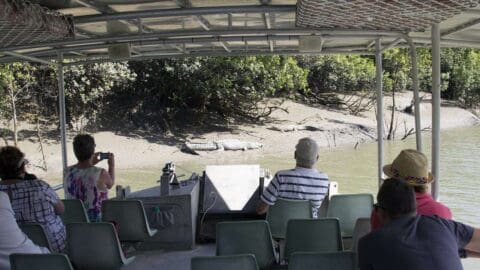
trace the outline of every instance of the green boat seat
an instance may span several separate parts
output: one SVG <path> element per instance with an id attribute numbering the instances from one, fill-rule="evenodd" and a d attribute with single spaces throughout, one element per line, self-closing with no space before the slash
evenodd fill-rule
<path id="1" fill-rule="evenodd" d="M 284 239 L 286 236 L 286 232 L 287 224 L 290 219 L 307 219 L 312 218 L 312 210 L 311 203 L 306 200 L 294 200 L 282 199 L 278 198 L 274 205 L 269 207 L 266 219 L 269 224 L 273 239 Z"/>
<path id="2" fill-rule="evenodd" d="M 371 224 L 370 218 L 358 218 L 356 222 L 354 228 L 352 239 L 352 246 L 351 250 L 354 252 L 357 252 L 358 243 L 359 239 L 366 235 L 367 234 L 371 231 Z"/>
<path id="3" fill-rule="evenodd" d="M 355 253 L 355 264 L 358 265 L 358 245 L 359 239 L 371 232 L 371 222 L 370 218 L 359 218 L 356 223 L 354 229 L 352 240 L 352 246 L 350 250 Z"/>
<path id="4" fill-rule="evenodd" d="M 64 199 L 62 201 L 64 205 L 65 209 L 64 213 L 60 216 L 64 224 L 72 223 L 85 222 L 89 222 L 89 219 L 85 208 L 82 201 L 77 199 Z"/>
<path id="5" fill-rule="evenodd" d="M 135 243 L 144 241 L 157 233 L 157 230 L 150 228 L 142 202 L 138 200 L 107 200 L 102 202 L 102 220 L 105 222 L 115 222 L 118 227 L 118 235 L 121 242 L 130 242 Z"/>
<path id="6" fill-rule="evenodd" d="M 341 195 L 333 195 L 330 199 L 329 205 L 327 211 L 327 217 L 331 217 L 338 218 L 340 222 L 340 226 L 342 234 L 342 237 L 352 237 L 355 224 L 358 218 L 366 218 L 370 217 L 372 211 L 373 205 L 373 196 L 370 194 L 343 194 Z"/>
<path id="7" fill-rule="evenodd" d="M 53 270 L 74 270 L 68 258 L 65 254 L 11 254 L 9 257 L 10 260 L 11 270 L 46 270 L 44 269 Z"/>
<path id="8" fill-rule="evenodd" d="M 251 221 L 225 222 L 218 223 L 216 229 L 216 255 L 220 256 L 246 254 L 254 254 L 260 269 L 268 269 L 271 265 L 275 263 L 275 258 L 273 245 L 270 230 L 267 222 L 263 220 L 255 220 Z"/>
<path id="9" fill-rule="evenodd" d="M 354 258 L 354 254 L 351 252 L 330 252 L 326 253 L 308 252 L 299 252 L 292 254 L 288 267 L 289 270 L 313 270 L 317 269 L 326 270 L 355 270 Z"/>
<path id="10" fill-rule="evenodd" d="M 115 231 L 113 224 L 111 223 L 97 222 L 99 223 L 73 223 L 67 224 L 67 248 L 69 257 L 73 265 L 76 270 L 117 269 L 132 262 L 136 257 L 125 258 Z"/>
<path id="11" fill-rule="evenodd" d="M 47 249 L 52 250 L 51 245 L 42 226 L 40 224 L 34 223 L 25 223 L 23 224 L 19 224 L 20 229 L 23 231 L 32 242 L 39 246 L 49 248 Z"/>
<path id="12" fill-rule="evenodd" d="M 324 218 L 325 219 L 290 220 L 287 229 L 287 234 L 285 246 L 285 258 L 287 261 L 293 252 L 337 252 L 343 250 L 342 238 L 341 237 L 339 220 L 335 218 Z"/>
<path id="13" fill-rule="evenodd" d="M 242 255 L 220 256 L 200 257 L 196 257 L 192 258 L 191 263 L 191 270 L 211 270 L 215 269 L 222 270 L 220 269 L 231 270 L 258 270 L 257 263 L 254 254 L 244 254 Z"/>

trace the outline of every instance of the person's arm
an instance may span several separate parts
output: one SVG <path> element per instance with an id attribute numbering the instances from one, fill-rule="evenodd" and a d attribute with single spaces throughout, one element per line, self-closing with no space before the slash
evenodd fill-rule
<path id="1" fill-rule="evenodd" d="M 480 254 L 479 252 L 475 252 L 467 250 L 465 250 L 467 258 L 480 258 Z"/>
<path id="2" fill-rule="evenodd" d="M 64 213 L 65 209 L 63 202 L 61 200 L 57 200 L 59 201 L 55 204 L 54 203 L 54 208 L 55 214 L 60 215 L 62 215 Z"/>
<path id="3" fill-rule="evenodd" d="M 268 212 L 269 206 L 269 205 L 264 202 L 264 201 L 260 199 L 258 202 L 256 209 L 256 211 L 258 215 L 262 215 Z"/>
<path id="4" fill-rule="evenodd" d="M 278 191 L 280 184 L 279 185 L 279 180 L 277 175 L 275 175 L 275 176 L 265 190 L 263 190 L 262 194 L 261 194 L 259 202 L 257 204 L 256 211 L 258 215 L 262 215 L 266 213 L 271 205 L 274 205 L 276 200 L 278 196 Z"/>
<path id="5" fill-rule="evenodd" d="M 110 153 L 108 160 L 108 173 L 111 179 L 111 186 L 109 188 L 114 185 L 115 175 L 115 163 L 114 154 L 112 153 Z"/>
<path id="6" fill-rule="evenodd" d="M 98 187 L 101 188 L 107 187 L 105 188 L 110 189 L 114 186 L 115 182 L 115 165 L 114 156 L 111 152 L 108 161 L 108 173 L 106 170 L 102 169 L 100 174 L 100 178 L 98 183 Z"/>
<path id="7" fill-rule="evenodd" d="M 49 184 L 40 180 L 43 186 L 42 189 L 44 193 L 45 199 L 53 206 L 55 214 L 57 215 L 61 215 L 64 213 L 65 209 L 63 202 L 60 199 L 58 195 Z"/>
<path id="8" fill-rule="evenodd" d="M 468 244 L 464 248 L 467 254 L 467 258 L 468 257 L 480 258 L 480 229 L 475 229 L 472 237 Z"/>
<path id="9" fill-rule="evenodd" d="M 102 169 L 100 175 L 100 180 L 98 183 L 98 188 L 100 188 L 102 189 L 106 187 L 107 189 L 111 189 L 112 188 L 114 184 L 114 180 L 112 179 L 110 175 L 106 170 Z"/>

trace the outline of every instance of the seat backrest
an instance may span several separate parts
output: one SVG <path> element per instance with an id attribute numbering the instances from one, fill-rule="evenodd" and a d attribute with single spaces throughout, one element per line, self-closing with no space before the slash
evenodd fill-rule
<path id="1" fill-rule="evenodd" d="M 251 221 L 227 222 L 221 222 L 217 224 L 216 233 L 216 254 L 221 256 L 226 255 L 253 254 L 257 261 L 259 268 L 263 269 L 267 268 L 275 262 L 274 252 L 270 230 L 267 222 L 263 220 L 255 220 Z"/>
<path id="2" fill-rule="evenodd" d="M 11 270 L 42 270 L 46 269 L 51 270 L 74 270 L 68 258 L 65 254 L 11 254 L 9 257 L 10 260 Z"/>
<path id="3" fill-rule="evenodd" d="M 241 255 L 222 256 L 200 257 L 196 257 L 192 258 L 191 263 L 191 270 L 211 270 L 215 269 L 238 270 L 258 270 L 257 263 L 254 254 L 243 254 Z"/>
<path id="4" fill-rule="evenodd" d="M 351 252 L 344 252 L 322 253 L 303 252 L 300 252 L 292 254 L 288 267 L 289 270 L 310 270 L 314 269 L 331 270 L 355 270 L 354 258 L 354 254 Z"/>
<path id="5" fill-rule="evenodd" d="M 335 218 L 326 218 L 322 219 L 298 220 L 290 220 L 287 229 L 287 235 L 285 245 L 285 259 L 289 259 L 290 255 L 295 252 L 333 252 L 342 251 L 343 247 L 340 229 L 339 220 Z"/>
<path id="6" fill-rule="evenodd" d="M 47 249 L 52 250 L 51 245 L 42 226 L 40 224 L 34 223 L 25 223 L 23 224 L 19 224 L 20 229 L 23 231 L 32 242 L 39 246 L 49 248 Z"/>
<path id="7" fill-rule="evenodd" d="M 274 205 L 269 207 L 266 219 L 269 224 L 273 239 L 284 239 L 286 235 L 286 230 L 287 224 L 290 219 L 307 219 L 312 217 L 312 210 L 311 203 L 307 200 L 292 200 L 282 199 L 278 198 Z"/>
<path id="8" fill-rule="evenodd" d="M 357 252 L 358 240 L 367 234 L 371 231 L 371 227 L 370 218 L 360 218 L 356 221 L 355 225 L 352 238 L 352 249 L 350 249 L 354 252 Z"/>
<path id="9" fill-rule="evenodd" d="M 150 229 L 142 202 L 138 200 L 107 200 L 102 202 L 102 220 L 105 222 L 110 222 L 114 221 L 118 226 L 118 235 L 121 242 L 140 242 L 151 236 L 149 234 Z"/>
<path id="10" fill-rule="evenodd" d="M 123 265 L 125 261 L 113 224 L 109 223 L 99 222 L 97 223 L 73 223 L 67 224 L 67 248 L 69 257 L 75 269 L 116 269 Z"/>
<path id="11" fill-rule="evenodd" d="M 338 218 L 340 222 L 340 226 L 342 233 L 342 237 L 352 237 L 355 224 L 358 218 L 370 217 L 372 211 L 373 203 L 373 196 L 370 194 L 344 194 L 342 195 L 335 195 L 331 197 L 327 211 L 327 217 L 333 217 Z"/>
<path id="12" fill-rule="evenodd" d="M 62 201 L 65 207 L 65 211 L 64 212 L 61 216 L 61 218 L 64 224 L 72 223 L 85 222 L 89 222 L 89 219 L 85 208 L 81 200 L 75 199 L 64 199 Z"/>

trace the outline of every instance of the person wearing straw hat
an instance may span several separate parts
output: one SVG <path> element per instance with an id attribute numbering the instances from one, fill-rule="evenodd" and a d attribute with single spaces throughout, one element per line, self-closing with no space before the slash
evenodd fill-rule
<path id="1" fill-rule="evenodd" d="M 256 211 L 260 215 L 264 214 L 268 211 L 269 207 L 275 204 L 277 198 L 296 200 L 309 200 L 312 207 L 312 216 L 316 218 L 322 202 L 328 192 L 329 180 L 326 174 L 315 169 L 315 165 L 319 159 L 318 150 L 318 146 L 315 140 L 307 137 L 299 140 L 296 146 L 294 155 L 296 162 L 296 168 L 289 170 L 278 171 L 275 176 L 262 194 L 258 203 Z"/>
<path id="2" fill-rule="evenodd" d="M 463 270 L 460 258 L 465 256 L 479 258 L 480 250 L 480 230 L 469 225 L 435 216 L 423 215 L 417 215 L 416 195 L 412 186 L 406 182 L 391 178 L 384 181 L 377 195 L 377 202 L 374 206 L 377 210 L 377 215 L 384 225 L 380 228 L 371 232 L 360 239 L 358 246 L 358 265 L 361 270 Z M 458 253 L 463 250 L 463 254 Z"/>
<path id="3" fill-rule="evenodd" d="M 401 151 L 391 164 L 385 165 L 383 168 L 383 172 L 390 178 L 404 181 L 414 188 L 417 206 L 417 213 L 423 215 L 435 215 L 447 219 L 452 219 L 452 214 L 450 209 L 446 206 L 434 200 L 428 191 L 428 186 L 435 180 L 428 168 L 428 159 L 422 152 L 411 149 L 406 149 Z M 371 218 L 371 223 L 372 229 L 376 229 L 382 226 L 382 225 L 377 216 L 374 208 Z"/>

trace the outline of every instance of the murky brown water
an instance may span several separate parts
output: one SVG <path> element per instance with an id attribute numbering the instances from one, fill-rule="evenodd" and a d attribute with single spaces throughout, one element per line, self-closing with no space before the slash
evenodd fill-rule
<path id="1" fill-rule="evenodd" d="M 441 134 L 441 168 L 440 195 L 441 201 L 452 209 L 455 219 L 475 226 L 480 228 L 480 197 L 480 126 L 444 131 Z M 318 168 L 328 174 L 332 181 L 338 181 L 341 193 L 358 193 L 367 192 L 375 194 L 377 189 L 376 171 L 377 161 L 377 152 L 376 143 L 367 143 L 359 146 L 355 151 L 352 146 L 321 150 Z M 276 171 L 294 166 L 293 154 L 283 154 L 264 156 L 256 156 L 256 154 L 239 152 L 238 158 L 200 158 L 184 163 L 177 163 L 177 174 L 184 174 L 189 175 L 193 172 L 201 173 L 205 166 L 209 164 L 259 164 L 263 167 Z M 160 168 L 122 169 L 117 170 L 117 184 L 130 185 L 133 191 L 153 186 L 159 178 L 161 172 Z M 385 157 L 386 163 L 390 162 L 403 148 L 415 148 L 415 139 L 412 137 L 404 141 L 386 142 Z M 480 268 L 480 260 L 469 259 L 464 261 L 465 269 L 471 270 Z M 426 152 L 430 157 L 430 136 L 425 133 L 424 140 Z M 53 175 L 49 178 L 60 182 L 60 178 Z"/>
<path id="2" fill-rule="evenodd" d="M 474 127 L 443 131 L 441 135 L 441 200 L 452 209 L 456 219 L 480 226 L 480 215 L 477 210 L 480 209 L 480 200 L 478 196 L 480 192 L 480 127 Z M 333 181 L 339 182 L 340 193 L 352 193 L 369 192 L 375 194 L 377 189 L 376 175 L 377 157 L 376 143 L 361 144 L 355 151 L 352 146 L 323 149 L 320 154 L 319 169 L 327 173 Z M 201 173 L 207 164 L 259 164 L 263 167 L 276 171 L 294 166 L 293 155 L 283 153 L 278 155 L 257 156 L 240 152 L 238 158 L 206 158 L 200 157 L 192 161 L 184 163 L 177 163 L 177 174 L 189 175 L 193 172 Z M 117 184 L 131 186 L 133 191 L 156 185 L 161 172 L 161 167 L 156 168 L 117 169 Z M 385 157 L 386 163 L 390 162 L 403 148 L 415 148 L 414 136 L 404 141 L 386 142 Z M 426 133 L 424 140 L 426 152 L 430 157 L 430 137 Z M 61 178 L 57 175 L 48 175 L 44 177 L 54 183 L 59 183 Z"/>

